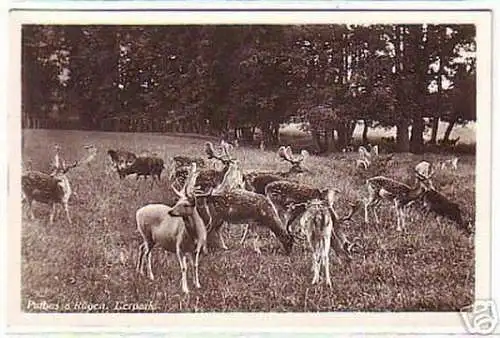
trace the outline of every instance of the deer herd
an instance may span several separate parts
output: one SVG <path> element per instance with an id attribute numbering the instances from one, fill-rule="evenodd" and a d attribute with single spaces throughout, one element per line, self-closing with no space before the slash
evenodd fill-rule
<path id="1" fill-rule="evenodd" d="M 389 177 L 377 176 L 366 179 L 367 197 L 348 204 L 350 210 L 346 216 L 339 216 L 334 206 L 339 190 L 335 188 L 317 187 L 300 182 L 300 175 L 314 175 L 305 165 L 308 154 L 304 149 L 299 155 L 294 155 L 290 146 L 281 146 L 277 153 L 280 159 L 290 164 L 289 171 L 243 171 L 239 160 L 232 155 L 233 146 L 223 140 L 217 148 L 212 142 L 206 142 L 203 150 L 205 157 L 173 156 L 169 176 L 169 188 L 178 198 L 173 205 L 159 204 L 148 204 L 137 210 L 135 216 L 137 229 L 142 238 L 135 269 L 143 275 L 146 266 L 148 278 L 154 279 L 151 263 L 152 249 L 157 246 L 176 254 L 181 270 L 181 289 L 188 294 L 187 271 L 189 263 L 194 269 L 194 287 L 200 288 L 199 268 L 200 256 L 208 252 L 208 245 L 217 242 L 224 249 L 228 250 L 221 231 L 225 225 L 245 225 L 241 244 L 251 230 L 255 235 L 253 249 L 259 253 L 257 230 L 261 227 L 268 229 L 270 236 L 278 240 L 286 254 L 291 254 L 294 243 L 305 240 L 311 252 L 313 277 L 312 284 L 319 283 L 321 269 L 324 270 L 326 284 L 332 288 L 329 267 L 329 255 L 331 247 L 339 260 L 341 255 L 349 264 L 352 260 L 354 249 L 359 246 L 359 237 L 349 240 L 341 228 L 341 223 L 348 222 L 363 204 L 365 224 L 370 224 L 369 211 L 373 214 L 375 223 L 379 224 L 380 220 L 376 210 L 383 200 L 393 203 L 397 218 L 396 231 L 406 231 L 405 218 L 408 206 L 419 202 L 425 221 L 431 211 L 439 217 L 446 217 L 455 222 L 469 235 L 472 230 L 471 221 L 465 220 L 457 203 L 451 201 L 434 187 L 432 180 L 435 171 L 431 162 L 423 161 L 412 168 L 416 184 L 412 187 Z M 87 155 L 67 166 L 56 146 L 51 174 L 31 170 L 23 172 L 21 180 L 22 198 L 28 208 L 29 216 L 33 220 L 32 201 L 49 204 L 51 210 L 49 220 L 51 225 L 56 215 L 56 205 L 61 204 L 65 210 L 67 221 L 72 224 L 68 204 L 72 191 L 67 175 L 72 169 L 92 161 L 96 157 L 97 147 L 86 145 Z M 167 167 L 163 159 L 157 156 L 139 156 L 129 151 L 109 149 L 106 154 L 120 179 L 134 174 L 145 179 L 149 176 L 160 186 L 161 174 Z M 374 161 L 390 161 L 393 155 L 382 157 L 375 145 L 368 151 L 363 145 L 358 151 L 360 157 L 354 161 L 357 170 L 368 170 Z M 458 158 L 442 162 L 438 168 L 457 168 Z"/>

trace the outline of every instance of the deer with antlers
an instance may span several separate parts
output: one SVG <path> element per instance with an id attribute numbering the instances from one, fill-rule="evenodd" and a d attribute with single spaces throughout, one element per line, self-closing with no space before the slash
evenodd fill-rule
<path id="1" fill-rule="evenodd" d="M 368 192 L 368 197 L 365 201 L 365 223 L 368 223 L 368 212 L 369 208 L 372 208 L 376 223 L 379 224 L 379 219 L 376 212 L 376 208 L 382 200 L 393 201 L 397 216 L 397 231 L 400 231 L 405 228 L 405 219 L 406 207 L 421 197 L 424 192 L 429 189 L 431 185 L 429 182 L 434 173 L 433 171 L 428 175 L 426 175 L 417 170 L 415 170 L 417 181 L 414 187 L 411 187 L 406 184 L 387 177 L 381 176 L 372 177 L 366 181 L 366 184 Z"/>
<path id="2" fill-rule="evenodd" d="M 54 219 L 56 215 L 56 208 L 57 204 L 61 204 L 65 211 L 68 222 L 72 225 L 68 204 L 70 198 L 72 194 L 72 189 L 67 174 L 71 170 L 83 164 L 89 163 L 94 157 L 90 155 L 68 166 L 59 154 L 60 147 L 56 145 L 56 151 L 52 163 L 53 169 L 50 174 L 37 171 L 29 171 L 23 174 L 21 178 L 21 184 L 23 199 L 26 202 L 30 218 L 33 220 L 35 218 L 33 213 L 32 206 L 33 201 L 51 205 L 51 210 L 49 220 L 49 224 L 53 224 Z"/>
<path id="3" fill-rule="evenodd" d="M 356 167 L 358 168 L 362 166 L 366 169 L 370 166 L 375 158 L 379 156 L 378 146 L 376 145 L 371 147 L 370 151 L 367 150 L 364 146 L 360 146 L 358 149 L 359 158 L 356 161 Z"/>
<path id="4" fill-rule="evenodd" d="M 256 171 L 245 173 L 244 178 L 246 189 L 261 194 L 265 194 L 265 188 L 269 183 L 280 180 L 289 179 L 296 175 L 309 171 L 304 166 L 304 161 L 308 158 L 308 153 L 306 150 L 302 150 L 300 155 L 294 157 L 290 146 L 281 146 L 278 151 L 278 156 L 284 161 L 288 162 L 292 165 L 289 170 L 285 172 L 259 171 Z"/>
<path id="5" fill-rule="evenodd" d="M 230 155 L 230 148 L 227 143 L 223 143 L 221 151 L 218 153 L 211 142 L 205 142 L 204 151 L 208 158 L 209 159 L 215 159 L 219 161 L 224 165 L 222 170 L 203 168 L 199 173 L 196 184 L 200 189 L 205 190 L 216 187 L 217 185 L 221 183 L 229 165 L 236 160 Z M 188 170 L 188 166 L 177 166 L 171 178 L 171 180 L 182 186 L 187 176 Z"/>
<path id="6" fill-rule="evenodd" d="M 232 162 L 225 174 L 223 181 L 215 188 L 210 189 L 209 194 L 205 197 L 211 219 L 211 221 L 207 223 L 211 225 L 210 229 L 217 232 L 224 223 L 235 224 L 252 224 L 269 228 L 281 242 L 286 252 L 290 253 L 293 243 L 293 237 L 286 231 L 276 210 L 272 202 L 266 196 L 241 188 L 243 181 L 243 176 L 240 168 L 237 162 Z"/>
<path id="7" fill-rule="evenodd" d="M 154 280 L 151 264 L 151 254 L 154 246 L 159 245 L 168 251 L 176 254 L 181 270 L 181 288 L 184 293 L 189 293 L 187 278 L 188 259 L 194 269 L 194 284 L 196 288 L 201 288 L 199 277 L 199 256 L 206 243 L 208 233 L 203 219 L 198 212 L 195 203 L 195 184 L 197 173 L 196 163 L 192 163 L 188 176 L 180 192 L 173 187 L 174 191 L 179 198 L 175 205 L 171 207 L 163 204 L 149 204 L 137 210 L 136 215 L 137 228 L 143 239 L 143 243 L 139 246 L 139 253 L 136 266 L 137 271 L 144 275 L 144 262 L 147 261 L 147 269 L 149 278 Z"/>

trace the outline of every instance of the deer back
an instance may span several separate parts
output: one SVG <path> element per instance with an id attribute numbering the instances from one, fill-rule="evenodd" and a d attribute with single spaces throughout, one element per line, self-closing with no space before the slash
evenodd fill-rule
<path id="1" fill-rule="evenodd" d="M 23 193 L 30 199 L 40 202 L 45 203 L 57 202 L 62 200 L 65 194 L 65 191 L 62 178 L 56 178 L 50 175 L 40 172 L 32 171 L 25 174 L 21 177 L 21 184 Z"/>

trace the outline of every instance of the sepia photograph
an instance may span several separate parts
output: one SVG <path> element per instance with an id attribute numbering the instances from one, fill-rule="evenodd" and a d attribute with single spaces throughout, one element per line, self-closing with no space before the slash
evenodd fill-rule
<path id="1" fill-rule="evenodd" d="M 489 293 L 489 279 L 480 281 L 477 264 L 489 264 L 489 230 L 489 207 L 478 210 L 480 202 L 489 205 L 490 108 L 488 64 L 490 56 L 478 53 L 490 48 L 484 37 L 492 18 L 486 14 L 455 19 L 414 15 L 403 21 L 390 14 L 363 13 L 365 20 L 332 19 L 305 20 L 310 14 L 300 12 L 299 19 L 263 20 L 204 22 L 172 20 L 91 22 L 73 20 L 17 20 L 13 26 L 19 59 L 15 98 L 19 147 L 15 196 L 18 211 L 19 279 L 18 309 L 24 314 L 154 313 L 450 313 L 458 314 L 475 303 L 481 282 Z M 483 88 L 483 110 L 478 110 L 479 88 Z M 487 239 L 478 250 L 478 236 Z"/>

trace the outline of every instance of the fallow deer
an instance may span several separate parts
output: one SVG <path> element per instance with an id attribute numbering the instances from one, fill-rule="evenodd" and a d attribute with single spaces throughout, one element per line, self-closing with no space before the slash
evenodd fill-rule
<path id="1" fill-rule="evenodd" d="M 469 235 L 472 231 L 472 224 L 470 220 L 467 220 L 462 217 L 462 213 L 458 204 L 450 200 L 444 195 L 433 188 L 431 188 L 423 193 L 422 198 L 423 206 L 425 211 L 424 214 L 424 223 L 428 216 L 431 212 L 438 216 L 438 224 L 439 222 L 439 217 L 444 217 L 449 219 L 454 222 L 464 231 Z"/>
<path id="2" fill-rule="evenodd" d="M 459 157 L 453 157 L 453 158 L 445 160 L 441 163 L 441 170 L 443 170 L 449 167 L 450 167 L 454 170 L 457 170 L 458 168 Z"/>
<path id="3" fill-rule="evenodd" d="M 144 261 L 147 260 L 148 278 L 154 280 L 151 264 L 151 254 L 154 246 L 159 245 L 168 251 L 176 254 L 181 270 L 181 288 L 184 293 L 189 293 L 187 278 L 187 258 L 194 267 L 194 283 L 196 288 L 201 288 L 198 269 L 200 252 L 206 244 L 207 236 L 206 226 L 195 205 L 194 187 L 196 179 L 196 163 L 192 163 L 188 177 L 181 191 L 174 189 L 180 200 L 172 207 L 161 204 L 149 204 L 137 210 L 136 215 L 137 228 L 143 239 L 143 243 L 139 246 L 139 253 L 136 266 L 137 271 L 144 275 Z"/>
<path id="4" fill-rule="evenodd" d="M 382 176 L 373 177 L 367 180 L 366 183 L 369 197 L 365 200 L 365 223 L 368 223 L 368 211 L 371 206 L 377 224 L 380 222 L 377 214 L 375 208 L 383 199 L 393 201 L 397 216 L 397 231 L 400 231 L 405 228 L 405 212 L 406 207 L 418 199 L 429 187 L 427 182 L 429 181 L 433 174 L 432 172 L 429 176 L 425 176 L 415 170 L 415 174 L 418 181 L 413 188 L 404 183 Z"/>
<path id="5" fill-rule="evenodd" d="M 291 179 L 296 175 L 308 171 L 304 166 L 304 161 L 308 158 L 308 153 L 306 150 L 302 150 L 300 156 L 294 156 L 290 147 L 281 146 L 278 151 L 278 156 L 284 161 L 290 162 L 291 166 L 289 170 L 284 172 L 282 171 L 254 171 L 245 173 L 244 178 L 246 189 L 261 194 L 265 194 L 265 188 L 269 183 L 280 180 Z"/>
<path id="6" fill-rule="evenodd" d="M 51 210 L 48 223 L 52 225 L 56 214 L 56 208 L 57 204 L 61 204 L 65 211 L 68 222 L 72 225 L 68 204 L 70 198 L 72 194 L 72 189 L 67 174 L 70 170 L 82 164 L 90 162 L 93 158 L 87 157 L 68 166 L 66 166 L 65 162 L 61 157 L 59 153 L 60 147 L 56 147 L 56 153 L 53 162 L 53 171 L 49 174 L 37 171 L 29 171 L 24 173 L 21 178 L 21 185 L 23 197 L 27 204 L 29 215 L 32 220 L 35 218 L 33 213 L 32 206 L 33 201 L 51 205 Z"/>
<path id="7" fill-rule="evenodd" d="M 230 224 L 244 224 L 253 223 L 270 229 L 281 242 L 286 252 L 290 253 L 293 243 L 293 237 L 286 231 L 276 210 L 272 202 L 266 196 L 240 188 L 242 181 L 241 170 L 236 161 L 230 164 L 221 184 L 215 188 L 211 189 L 210 194 L 205 197 L 211 219 L 209 223 L 214 231 L 218 231 L 225 221 Z"/>

